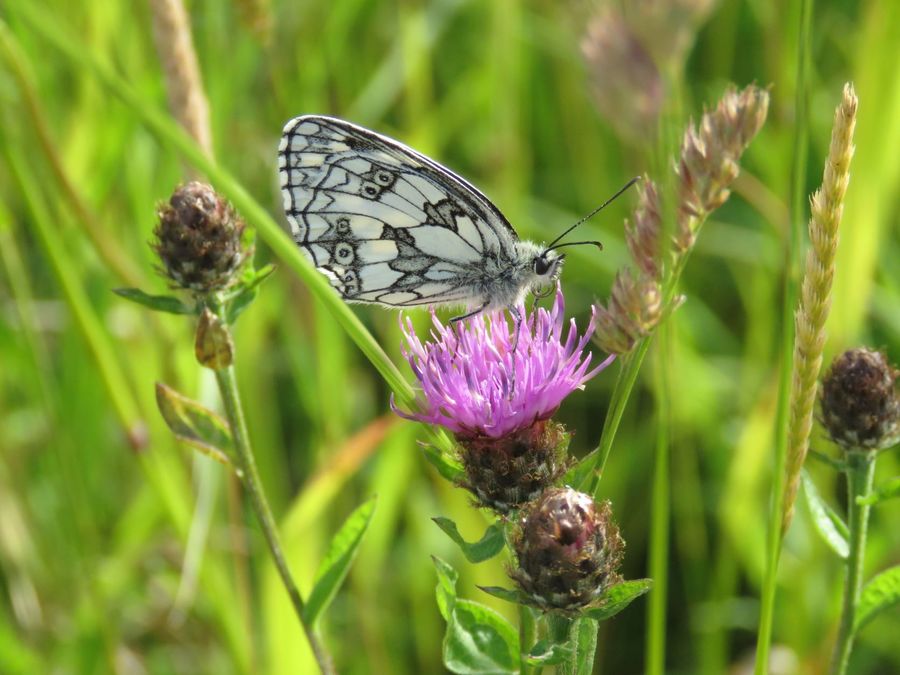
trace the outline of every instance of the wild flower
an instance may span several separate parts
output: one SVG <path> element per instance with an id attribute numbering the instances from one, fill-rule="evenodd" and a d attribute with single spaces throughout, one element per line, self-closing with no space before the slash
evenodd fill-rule
<path id="1" fill-rule="evenodd" d="M 518 564 L 510 573 L 529 603 L 546 610 L 573 612 L 586 607 L 599 598 L 611 586 L 622 581 L 617 571 L 623 555 L 624 543 L 614 522 L 608 502 L 597 504 L 590 496 L 567 487 L 547 489 L 538 499 L 524 507 L 512 544 Z"/>
<path id="2" fill-rule="evenodd" d="M 822 423 L 833 441 L 847 451 L 883 449 L 895 445 L 900 439 L 900 398 L 896 386 L 900 373 L 888 360 L 882 352 L 862 347 L 846 351 L 834 360 L 829 371 L 823 379 L 820 398 Z"/>
<path id="3" fill-rule="evenodd" d="M 163 266 L 162 272 L 178 287 L 202 295 L 224 288 L 237 281 L 238 271 L 252 255 L 252 246 L 244 241 L 245 225 L 227 201 L 221 197 L 208 185 L 198 182 L 190 182 L 176 189 L 169 202 L 160 206 L 158 212 L 159 222 L 154 232 L 156 239 L 153 245 Z"/>
<path id="4" fill-rule="evenodd" d="M 552 310 L 539 308 L 529 313 L 521 303 L 516 310 L 521 318 L 511 326 L 502 312 L 476 316 L 454 325 L 445 325 L 432 313 L 431 341 L 423 342 L 415 332 L 410 318 L 400 319 L 405 341 L 403 352 L 424 392 L 419 412 L 394 411 L 406 418 L 442 426 L 455 435 L 468 476 L 467 486 L 483 504 L 504 512 L 532 498 L 563 473 L 568 434 L 550 419 L 564 399 L 611 363 L 613 356 L 591 368 L 593 357 L 586 349 L 595 326 L 595 317 L 580 336 L 573 318 L 565 331 L 563 294 L 558 288 Z"/>

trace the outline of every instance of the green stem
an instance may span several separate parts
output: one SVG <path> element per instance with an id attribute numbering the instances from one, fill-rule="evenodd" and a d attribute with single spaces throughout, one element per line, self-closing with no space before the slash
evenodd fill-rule
<path id="1" fill-rule="evenodd" d="M 867 503 L 858 503 L 858 499 L 865 501 L 872 491 L 875 466 L 875 454 L 867 452 L 854 452 L 849 459 L 850 466 L 847 472 L 849 513 L 848 521 L 850 550 L 846 563 L 846 570 L 842 612 L 839 633 L 833 657 L 831 671 L 832 675 L 842 675 L 846 674 L 855 634 L 856 611 L 862 588 L 864 559 L 868 521 L 871 505 Z"/>
<path id="2" fill-rule="evenodd" d="M 670 421 L 669 416 L 669 380 L 668 365 L 671 361 L 665 348 L 669 345 L 669 331 L 662 325 L 656 356 L 656 387 L 657 427 L 652 495 L 649 553 L 649 573 L 654 582 L 654 590 L 649 597 L 647 611 L 647 635 L 645 648 L 646 670 L 647 675 L 662 675 L 665 670 L 667 587 L 668 576 L 670 501 L 669 474 Z"/>
<path id="3" fill-rule="evenodd" d="M 785 473 L 786 467 L 790 396 L 793 367 L 794 315 L 799 284 L 802 234 L 806 193 L 804 186 L 808 145 L 807 112 L 809 73 L 811 22 L 814 0 L 798 0 L 800 7 L 800 22 L 798 35 L 797 75 L 795 104 L 796 112 L 796 129 L 791 172 L 791 219 L 787 242 L 782 319 L 781 367 L 780 371 L 775 433 L 775 450 L 772 491 L 767 538 L 766 564 L 761 592 L 760 620 L 757 637 L 755 675 L 767 675 L 773 626 L 778 567 L 783 537 L 782 533 Z"/>
<path id="4" fill-rule="evenodd" d="M 595 496 L 599 487 L 600 481 L 619 426 L 645 356 L 650 345 L 652 337 L 648 337 L 643 339 L 635 350 L 621 359 L 622 365 L 605 418 L 598 448 L 593 452 L 594 458 L 594 464 L 589 472 L 590 482 L 586 492 Z"/>
<path id="5" fill-rule="evenodd" d="M 250 501 L 261 527 L 274 562 L 321 671 L 325 675 L 335 673 L 331 658 L 313 629 L 304 619 L 304 602 L 288 568 L 280 541 L 275 520 L 265 495 L 250 442 L 237 385 L 234 364 L 215 371 L 227 418 L 231 428 L 238 467 L 243 485 L 250 497 Z"/>

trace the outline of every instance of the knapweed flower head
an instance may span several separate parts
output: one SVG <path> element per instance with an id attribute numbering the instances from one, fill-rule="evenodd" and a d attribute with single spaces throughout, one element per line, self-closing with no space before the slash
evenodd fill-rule
<path id="1" fill-rule="evenodd" d="M 404 353 L 422 389 L 421 411 L 410 413 L 394 410 L 403 417 L 444 427 L 455 435 L 468 478 L 464 486 L 474 493 L 481 504 L 504 513 L 535 497 L 562 474 L 566 467 L 566 452 L 569 438 L 563 427 L 550 419 L 564 399 L 607 366 L 613 357 L 591 368 L 592 356 L 586 349 L 594 329 L 595 318 L 581 336 L 573 319 L 565 327 L 563 294 L 558 289 L 552 310 L 539 308 L 529 314 L 522 303 L 516 309 L 520 318 L 510 323 L 501 311 L 445 326 L 433 315 L 432 341 L 421 342 L 408 318 L 400 320 L 405 339 Z"/>
<path id="2" fill-rule="evenodd" d="M 463 322 L 444 326 L 432 312 L 433 322 L 432 341 L 423 343 L 416 334 L 408 316 L 401 324 L 406 342 L 403 352 L 422 388 L 424 395 L 424 409 L 417 413 L 398 413 L 407 418 L 442 426 L 458 436 L 501 438 L 531 426 L 535 421 L 549 419 L 568 395 L 578 389 L 610 363 L 610 358 L 591 369 L 592 355 L 585 350 L 594 329 L 594 319 L 583 335 L 579 336 L 574 319 L 570 320 L 564 339 L 564 298 L 559 288 L 551 311 L 540 308 L 529 314 L 521 303 L 516 309 L 521 318 L 512 330 L 503 312 L 477 315 Z"/>
<path id="3" fill-rule="evenodd" d="M 622 581 L 617 571 L 622 559 L 624 543 L 612 518 L 611 508 L 608 502 L 598 504 L 587 494 L 568 488 L 550 488 L 523 509 L 519 524 L 512 541 L 518 564 L 510 573 L 529 603 L 546 610 L 575 612 L 598 600 L 609 587 Z"/>
<path id="4" fill-rule="evenodd" d="M 900 441 L 900 400 L 896 385 L 900 373 L 888 360 L 883 353 L 865 348 L 855 348 L 847 351 L 835 359 L 823 382 L 821 397 L 822 422 L 834 442 L 846 450 L 873 450 L 887 448 Z"/>
<path id="5" fill-rule="evenodd" d="M 156 238 L 153 247 L 159 256 L 165 275 L 178 287 L 202 294 L 225 288 L 237 280 L 237 274 L 252 252 L 252 247 L 244 241 L 245 225 L 228 202 L 209 185 L 194 181 L 177 188 L 168 202 L 158 209 L 159 222 L 154 232 Z"/>

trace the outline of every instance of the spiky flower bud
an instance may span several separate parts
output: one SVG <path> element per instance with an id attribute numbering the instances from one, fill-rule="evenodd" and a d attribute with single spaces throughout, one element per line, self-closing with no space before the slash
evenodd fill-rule
<path id="1" fill-rule="evenodd" d="M 588 495 L 569 488 L 550 488 L 524 509 L 512 543 L 519 565 L 509 573 L 532 604 L 546 610 L 576 612 L 595 601 L 611 586 L 622 581 L 617 572 L 623 553 L 624 543 L 611 516 L 609 502 L 598 504 Z"/>
<path id="2" fill-rule="evenodd" d="M 570 436 L 562 425 L 549 420 L 537 420 L 528 427 L 516 430 L 504 437 L 473 436 L 457 435 L 461 459 L 467 476 L 462 486 L 473 494 L 480 505 L 490 508 L 499 513 L 505 514 L 540 495 L 545 488 L 557 481 L 567 468 L 567 452 Z"/>
<path id="3" fill-rule="evenodd" d="M 216 193 L 211 186 L 198 182 L 190 182 L 176 189 L 168 203 L 158 209 L 159 222 L 154 232 L 156 239 L 153 247 L 159 256 L 166 275 L 179 287 L 199 294 L 208 293 L 228 286 L 236 280 L 236 274 L 252 251 L 243 242 L 245 225 L 227 201 Z"/>
<path id="4" fill-rule="evenodd" d="M 846 450 L 860 449 L 875 450 L 892 446 L 900 440 L 900 397 L 897 392 L 896 383 L 900 372 L 892 366 L 881 352 L 863 348 L 847 350 L 834 360 L 830 369 L 823 381 L 821 400 L 822 422 L 834 442 Z"/>

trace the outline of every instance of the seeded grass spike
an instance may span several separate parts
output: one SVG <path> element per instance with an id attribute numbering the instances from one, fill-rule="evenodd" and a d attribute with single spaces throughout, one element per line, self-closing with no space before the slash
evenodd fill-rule
<path id="1" fill-rule="evenodd" d="M 801 471 L 809 446 L 817 388 L 817 379 L 821 368 L 825 337 L 825 324 L 831 304 L 831 292 L 838 241 L 838 230 L 843 210 L 843 204 L 850 177 L 849 168 L 854 151 L 853 140 L 858 101 L 852 85 L 848 83 L 844 88 L 841 102 L 836 109 L 830 147 L 825 166 L 822 186 L 812 198 L 809 228 L 810 244 L 802 286 L 800 305 L 795 318 L 796 328 L 793 377 L 790 404 L 790 416 L 786 470 L 785 496 L 782 514 L 782 528 L 785 532 L 791 523 Z"/>
<path id="2" fill-rule="evenodd" d="M 640 340 L 650 335 L 661 319 L 682 301 L 676 295 L 666 307 L 663 292 L 668 279 L 680 266 L 695 243 L 698 231 L 710 213 L 723 204 L 730 196 L 730 186 L 739 173 L 738 160 L 761 128 L 767 116 L 769 96 L 764 89 L 751 85 L 740 91 L 730 87 L 714 109 L 705 113 L 698 126 L 689 126 L 684 135 L 680 157 L 676 165 L 677 207 L 671 242 L 664 246 L 661 197 L 657 185 L 647 177 L 638 185 L 638 199 L 633 215 L 625 224 L 626 240 L 637 274 L 626 267 L 618 271 L 607 305 L 596 305 L 598 326 L 594 341 L 608 353 L 623 354 L 631 351 Z"/>

